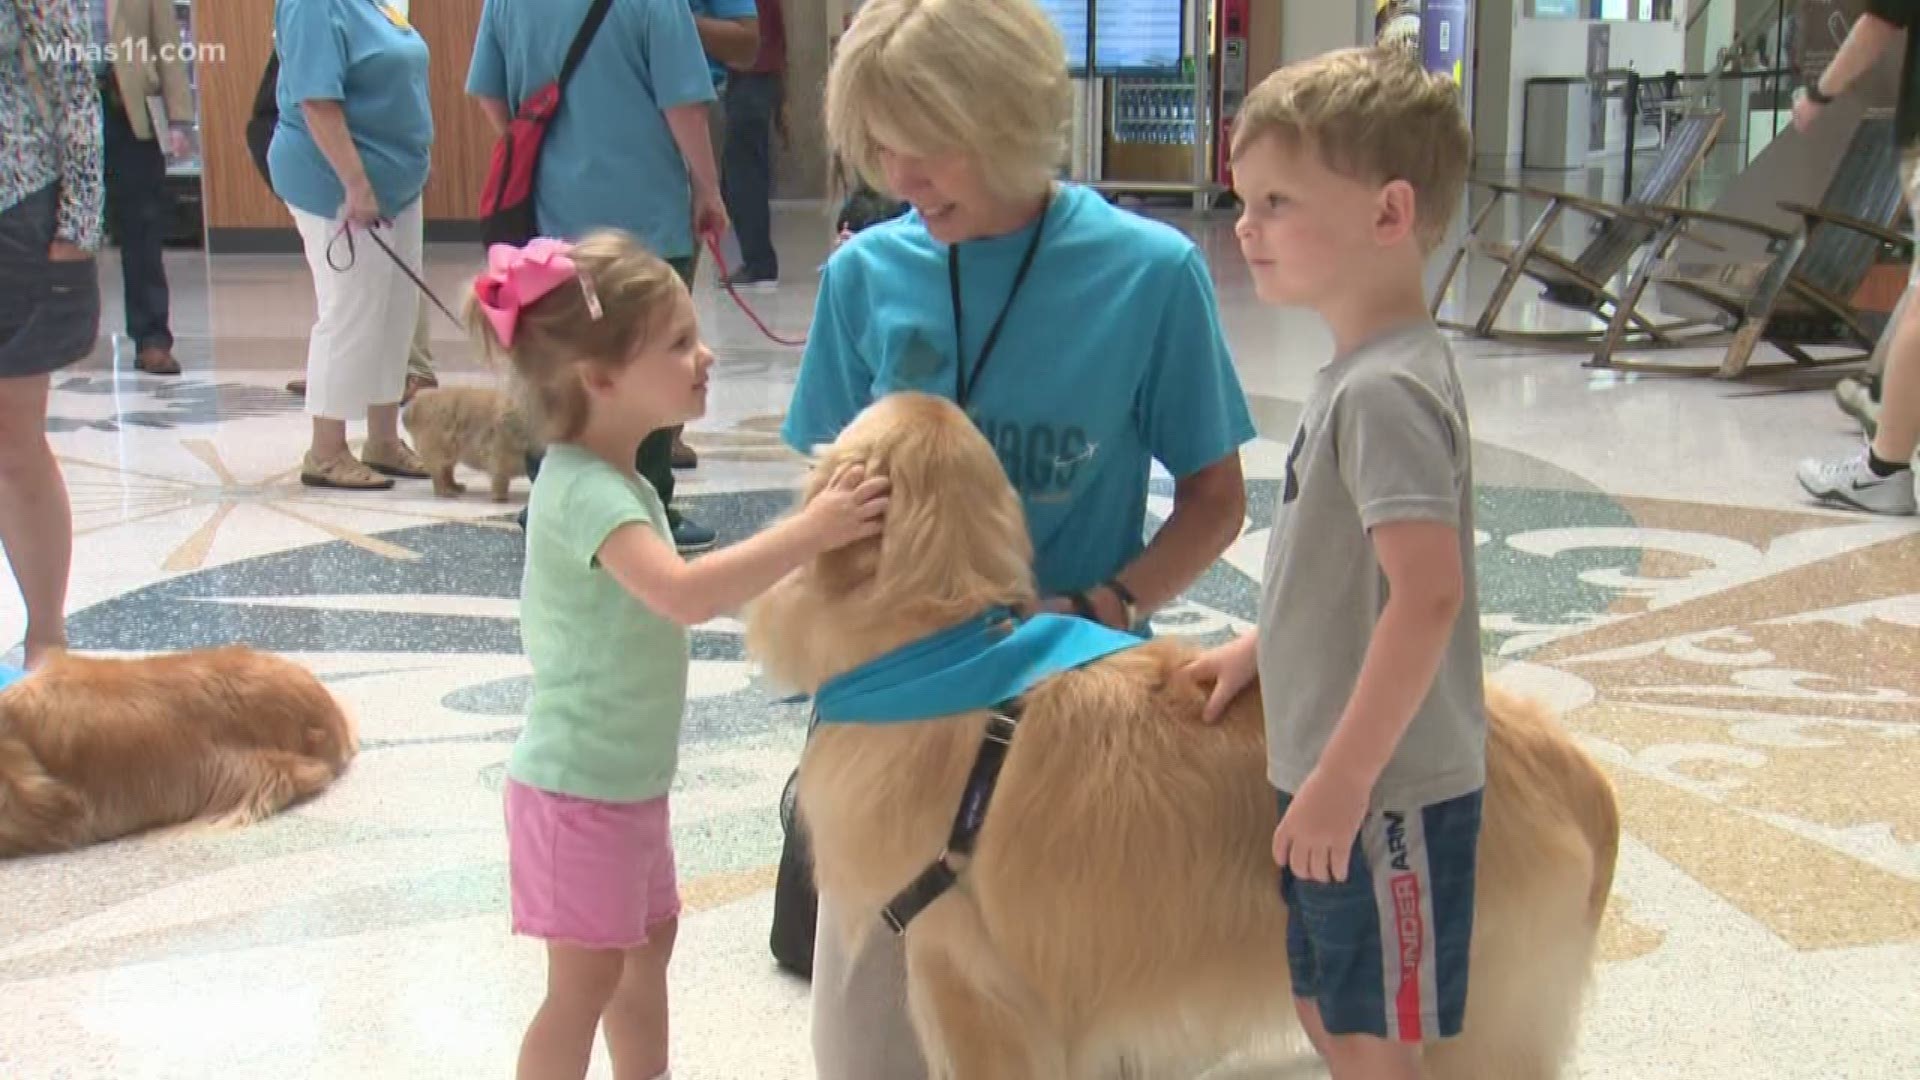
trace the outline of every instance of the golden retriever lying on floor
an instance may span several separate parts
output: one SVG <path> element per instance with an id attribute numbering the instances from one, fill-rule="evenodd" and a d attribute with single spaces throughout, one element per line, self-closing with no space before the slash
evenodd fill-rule
<path id="1" fill-rule="evenodd" d="M 1192 650 L 1158 641 L 1050 679 L 1029 694 L 973 857 L 953 889 L 910 924 L 906 936 L 911 1015 L 934 1075 L 966 1080 L 1052 1080 L 1114 1076 L 1124 1063 L 1137 1075 L 1190 1077 L 1235 1049 L 1297 1027 L 1290 999 L 1284 917 L 1269 847 L 1277 810 L 1267 780 L 1258 689 L 1246 693 L 1216 727 L 1200 723 L 1204 691 L 1178 674 Z M 844 432 L 812 479 L 809 498 L 840 463 L 859 462 L 893 482 L 884 535 L 822 557 L 782 581 L 750 610 L 747 646 L 775 681 L 811 692 L 829 678 L 996 605 L 1032 605 L 1031 552 L 1019 505 L 990 446 L 959 411 L 941 399 L 901 393 L 874 404 Z M 1490 688 L 1488 763 L 1465 1034 L 1427 1051 L 1427 1074 L 1437 1080 L 1515 1080 L 1556 1076 L 1571 1047 L 1614 866 L 1619 822 L 1607 779 L 1540 708 Z M 802 760 L 798 800 L 811 840 L 817 883 L 853 921 L 848 933 L 884 932 L 878 911 L 941 853 L 982 739 L 984 712 L 916 722 L 819 726 Z"/>
<path id="2" fill-rule="evenodd" d="M 232 825 L 250 824 L 324 789 L 342 772 L 358 748 L 353 728 L 333 697 L 310 672 L 295 663 L 247 648 L 226 648 L 123 661 L 59 655 L 34 674 L 0 692 L 0 857 L 62 851 L 160 826 L 195 822 Z"/>

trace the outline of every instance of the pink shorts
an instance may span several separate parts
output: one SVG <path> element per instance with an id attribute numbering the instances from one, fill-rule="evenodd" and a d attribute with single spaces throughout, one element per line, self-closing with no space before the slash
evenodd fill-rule
<path id="1" fill-rule="evenodd" d="M 646 943 L 651 929 L 678 916 L 680 910 L 667 797 L 629 803 L 600 801 L 545 791 L 508 779 L 505 794 L 513 932 L 593 949 L 628 949 Z"/>

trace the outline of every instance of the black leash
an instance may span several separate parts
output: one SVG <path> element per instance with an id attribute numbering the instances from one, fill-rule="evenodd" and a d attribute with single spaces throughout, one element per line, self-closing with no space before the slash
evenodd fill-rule
<path id="1" fill-rule="evenodd" d="M 415 285 L 423 295 L 435 305 L 456 326 L 464 330 L 465 324 L 434 292 L 417 272 L 407 265 L 379 235 L 376 228 L 367 228 L 365 233 Z M 328 266 L 337 272 L 344 273 L 352 268 L 357 257 L 353 233 L 354 227 L 349 223 L 343 223 L 341 229 L 328 244 L 327 257 Z M 345 265 L 336 264 L 334 256 L 335 246 L 343 236 L 346 240 L 347 253 Z"/>

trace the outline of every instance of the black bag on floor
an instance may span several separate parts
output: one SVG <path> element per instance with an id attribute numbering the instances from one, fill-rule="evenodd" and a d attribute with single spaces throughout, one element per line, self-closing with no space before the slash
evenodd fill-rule
<path id="1" fill-rule="evenodd" d="M 812 973 L 817 912 L 817 896 L 814 886 L 810 854 L 796 811 L 797 769 L 787 784 L 781 800 L 780 817 L 785 837 L 775 888 L 770 947 L 777 964 L 785 970 L 809 979 Z"/>

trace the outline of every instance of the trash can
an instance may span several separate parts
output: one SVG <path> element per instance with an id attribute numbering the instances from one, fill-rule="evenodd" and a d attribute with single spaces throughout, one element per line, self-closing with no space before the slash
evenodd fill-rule
<path id="1" fill-rule="evenodd" d="M 1522 167 L 1527 169 L 1570 170 L 1586 166 L 1589 157 L 1591 84 L 1586 76 L 1563 76 L 1528 79 L 1523 88 L 1523 130 Z"/>

